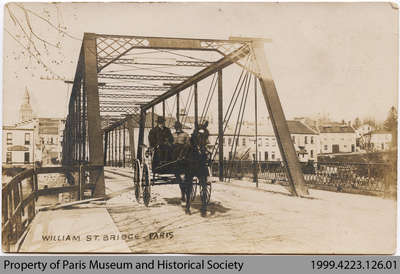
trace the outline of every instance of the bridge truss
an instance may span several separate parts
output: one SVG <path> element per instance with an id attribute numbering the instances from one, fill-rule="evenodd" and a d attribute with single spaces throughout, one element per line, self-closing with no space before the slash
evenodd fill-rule
<path id="1" fill-rule="evenodd" d="M 63 143 L 63 165 L 72 166 L 87 164 L 95 166 L 103 165 L 125 166 L 135 158 L 140 159 L 145 136 L 145 128 L 154 127 L 155 109 L 161 107 L 162 111 L 160 115 L 166 117 L 167 108 L 166 101 L 171 98 L 175 98 L 174 109 L 176 108 L 175 120 L 180 121 L 182 103 L 179 96 L 188 89 L 192 90 L 194 101 L 194 126 L 198 127 L 199 121 L 198 94 L 202 92 L 198 87 L 199 82 L 210 77 L 216 77 L 218 114 L 218 139 L 223 140 L 224 132 L 223 92 L 222 71 L 228 66 L 236 64 L 249 72 L 259 83 L 269 114 L 293 194 L 300 196 L 308 194 L 304 179 L 274 82 L 269 71 L 264 49 L 264 40 L 248 38 L 233 38 L 225 40 L 149 37 L 85 33 L 80 52 L 70 99 Z M 94 196 L 105 195 L 104 170 L 92 170 L 90 174 L 90 181 L 94 186 Z M 216 152 L 218 156 L 220 181 L 224 178 L 224 158 L 223 141 L 217 143 Z M 245 60 L 250 60 L 253 65 L 249 66 Z M 137 139 L 135 141 L 135 129 L 137 129 Z"/>

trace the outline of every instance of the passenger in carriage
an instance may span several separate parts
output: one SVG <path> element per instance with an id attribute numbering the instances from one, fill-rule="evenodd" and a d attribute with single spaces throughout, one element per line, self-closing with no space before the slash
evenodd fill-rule
<path id="1" fill-rule="evenodd" d="M 190 143 L 190 138 L 188 133 L 184 132 L 182 128 L 182 124 L 178 121 L 176 121 L 174 127 L 176 131 L 173 135 L 173 152 L 174 150 L 173 157 L 175 159 L 180 159 L 184 157 L 189 147 Z"/>
<path id="2" fill-rule="evenodd" d="M 209 143 L 209 138 L 208 121 L 204 121 L 197 129 L 196 128 L 192 134 L 192 143 L 193 143 L 203 148 L 206 148 Z"/>
<path id="3" fill-rule="evenodd" d="M 149 142 L 150 147 L 156 150 L 155 161 L 168 161 L 169 156 L 171 151 L 171 147 L 173 142 L 173 137 L 169 128 L 165 126 L 165 118 L 161 116 L 157 117 L 157 126 L 151 129 L 148 136 Z"/>

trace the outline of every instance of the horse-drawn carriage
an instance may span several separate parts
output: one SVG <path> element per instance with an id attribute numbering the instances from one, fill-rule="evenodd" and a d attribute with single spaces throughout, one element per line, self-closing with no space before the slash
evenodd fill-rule
<path id="1" fill-rule="evenodd" d="M 201 210 L 202 215 L 206 214 L 207 205 L 209 204 L 211 193 L 211 183 L 209 179 L 211 174 L 210 166 L 211 160 L 211 154 L 207 149 L 207 143 L 203 141 L 205 132 L 201 129 L 195 130 L 190 139 L 190 144 L 183 146 L 164 146 L 148 147 L 142 143 L 142 160 L 136 159 L 133 166 L 134 184 L 134 188 L 136 200 L 140 202 L 141 195 L 145 205 L 149 206 L 151 195 L 151 186 L 159 185 L 178 184 L 181 191 L 181 200 L 186 203 L 186 213 L 190 215 L 190 208 L 191 202 L 195 199 L 198 187 L 202 205 Z"/>

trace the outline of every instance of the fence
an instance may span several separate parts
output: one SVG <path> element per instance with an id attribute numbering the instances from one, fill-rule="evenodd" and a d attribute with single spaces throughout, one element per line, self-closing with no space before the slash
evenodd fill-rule
<path id="1" fill-rule="evenodd" d="M 16 244 L 23 234 L 28 226 L 36 215 L 36 202 L 39 196 L 69 192 L 76 192 L 79 200 L 84 198 L 84 191 L 87 189 L 93 189 L 93 185 L 86 183 L 87 172 L 94 170 L 102 169 L 104 166 L 81 166 L 76 168 L 64 167 L 44 167 L 26 170 L 18 174 L 8 183 L 2 187 L 2 242 L 3 250 L 10 251 L 10 247 Z M 54 174 L 63 174 L 70 185 L 67 186 L 39 189 L 38 174 Z"/>
<path id="2" fill-rule="evenodd" d="M 385 176 L 392 171 L 393 167 L 388 164 L 382 163 L 301 163 L 306 183 L 311 187 L 335 191 L 354 192 L 353 190 L 372 192 L 383 192 L 385 189 Z M 286 172 L 283 162 L 251 161 L 242 161 L 235 160 L 231 161 L 224 161 L 224 174 L 225 178 L 233 178 L 237 179 L 250 178 L 257 176 L 259 180 L 265 180 L 271 183 L 279 182 L 284 185 L 288 183 Z M 213 162 L 212 169 L 213 174 L 217 174 L 218 170 L 218 162 Z"/>

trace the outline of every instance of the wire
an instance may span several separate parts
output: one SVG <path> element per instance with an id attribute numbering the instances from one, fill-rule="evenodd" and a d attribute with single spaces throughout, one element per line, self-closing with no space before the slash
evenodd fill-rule
<path id="1" fill-rule="evenodd" d="M 214 73 L 213 76 L 210 86 L 209 90 L 207 94 L 206 100 L 203 106 L 203 109 L 200 117 L 201 121 L 200 119 L 200 125 L 203 122 L 204 114 L 206 108 L 208 103 L 212 88 L 216 75 L 216 73 Z"/>

